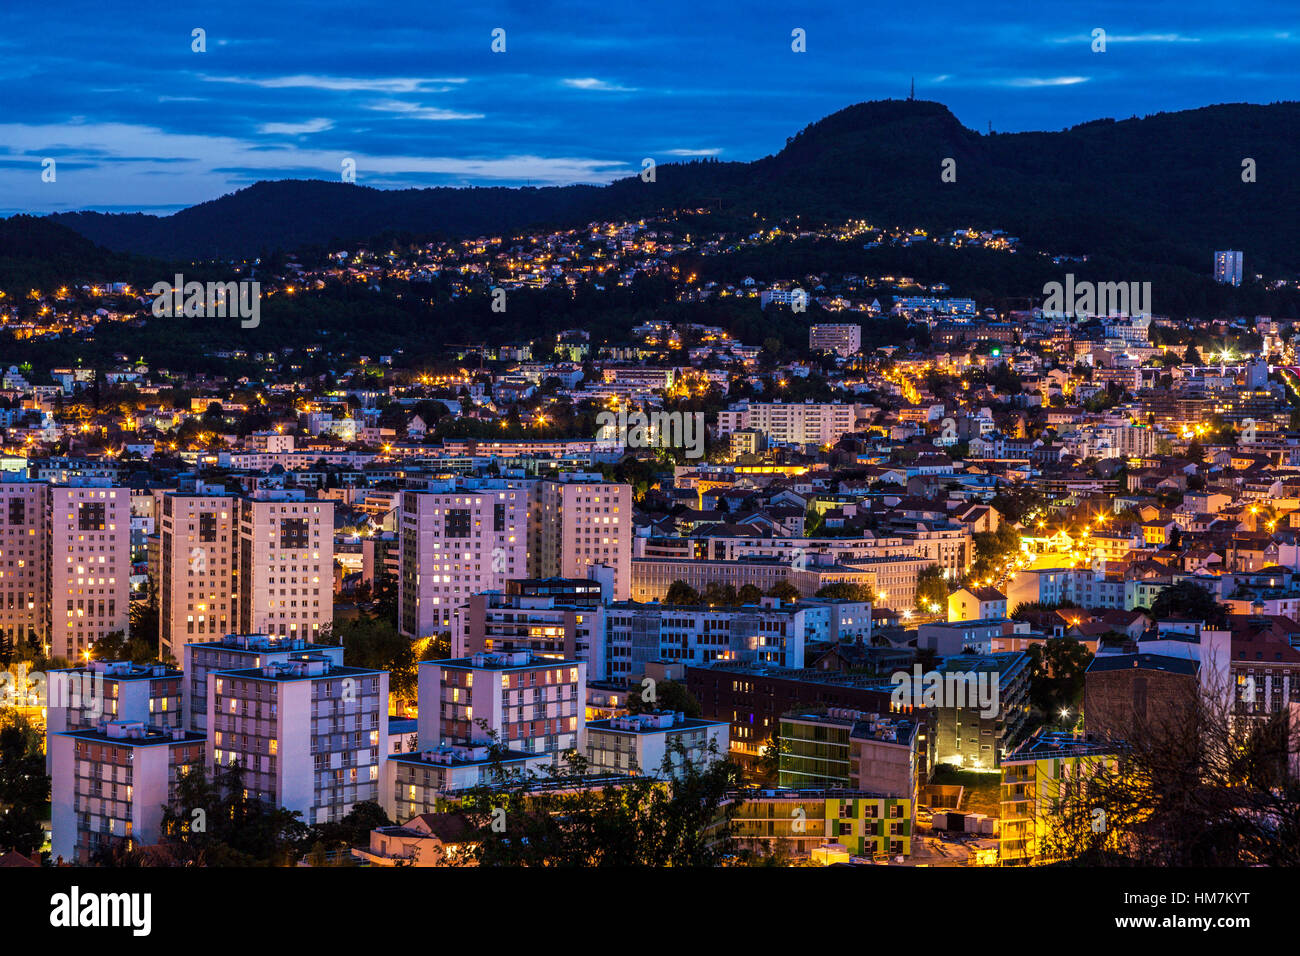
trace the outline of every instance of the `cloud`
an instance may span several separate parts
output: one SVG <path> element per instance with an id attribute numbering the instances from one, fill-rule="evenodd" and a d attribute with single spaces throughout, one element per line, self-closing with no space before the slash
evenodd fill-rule
<path id="1" fill-rule="evenodd" d="M 0 124 L 0 139 L 12 157 L 28 157 L 11 170 L 0 167 L 0 210 L 43 210 L 99 207 L 107 200 L 119 205 L 123 198 L 123 172 L 129 162 L 133 177 L 152 177 L 142 204 L 159 207 L 196 204 L 261 179 L 300 177 L 338 180 L 343 157 L 356 159 L 357 182 L 400 182 L 413 179 L 451 184 L 490 182 L 505 184 L 564 185 L 574 183 L 602 184 L 633 174 L 626 162 L 575 156 L 545 156 L 530 152 L 485 158 L 426 155 L 377 155 L 358 150 L 305 148 L 256 142 L 229 136 L 169 132 L 154 127 L 124 123 L 31 124 Z M 39 159 L 58 149 L 60 172 L 77 164 L 78 176 L 63 178 L 33 195 L 27 186 Z M 157 178 L 156 173 L 174 173 L 181 168 L 189 169 L 186 175 Z"/>
<path id="2" fill-rule="evenodd" d="M 584 78 L 567 78 L 560 80 L 563 85 L 575 89 L 606 92 L 635 92 L 636 88 L 618 85 L 594 77 Z"/>
<path id="3" fill-rule="evenodd" d="M 1107 43 L 1198 43 L 1203 41 L 1198 37 L 1190 37 L 1175 33 L 1117 34 L 1107 33 L 1106 37 Z M 1051 42 L 1059 44 L 1074 43 L 1091 43 L 1092 38 L 1091 34 L 1085 35 L 1078 35 L 1052 38 Z"/>
<path id="4" fill-rule="evenodd" d="M 479 113 L 464 113 L 438 108 L 421 106 L 416 104 L 398 100 L 384 100 L 366 104 L 366 108 L 375 111 L 397 114 L 412 119 L 442 121 L 483 119 L 485 114 Z"/>
<path id="5" fill-rule="evenodd" d="M 462 84 L 467 82 L 466 78 L 433 78 L 387 77 L 366 79 L 323 75 L 300 74 L 287 76 L 258 78 L 233 76 L 203 76 L 204 81 L 256 86 L 271 89 L 296 88 L 307 88 L 331 91 L 354 92 L 407 93 L 445 91 L 445 87 L 437 90 L 431 89 L 431 85 Z"/>
<path id="6" fill-rule="evenodd" d="M 323 118 L 319 118 L 297 123 L 263 123 L 258 128 L 258 132 L 265 134 L 300 135 L 322 132 L 333 128 L 333 122 Z"/>
<path id="7" fill-rule="evenodd" d="M 695 149 L 687 149 L 681 148 L 664 151 L 666 155 L 682 157 L 692 157 L 715 156 L 721 153 L 723 149 L 719 148 Z"/>
<path id="8" fill-rule="evenodd" d="M 1088 82 L 1089 78 L 1080 76 L 1041 77 L 1017 78 L 1004 81 L 1002 85 L 1026 88 L 1069 86 Z"/>

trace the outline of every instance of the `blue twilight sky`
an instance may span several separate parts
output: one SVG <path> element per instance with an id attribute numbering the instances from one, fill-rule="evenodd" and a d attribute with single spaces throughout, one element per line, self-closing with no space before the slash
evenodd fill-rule
<path id="1" fill-rule="evenodd" d="M 530 2 L 395 0 L 387 3 L 341 2 L 73 0 L 61 4 L 9 2 L 0 22 L 0 214 L 83 209 L 170 212 L 268 178 L 338 178 L 345 156 L 356 161 L 356 182 L 379 187 L 601 183 L 639 171 L 641 160 L 704 156 L 745 161 L 771 153 L 805 125 L 856 101 L 906 96 L 913 75 L 918 98 L 939 100 L 974 130 L 1056 129 L 1106 115 L 1120 118 L 1223 102 L 1265 103 L 1298 98 L 1300 5 L 1291 0 L 1244 4 L 1217 2 L 875 2 L 653 0 Z M 805 29 L 807 53 L 791 52 L 792 29 Z M 1107 52 L 1091 52 L 1093 29 L 1107 30 Z M 490 52 L 493 28 L 506 30 L 506 52 Z M 206 30 L 206 52 L 191 52 L 194 28 Z M 56 160 L 54 182 L 41 180 L 45 158 Z"/>

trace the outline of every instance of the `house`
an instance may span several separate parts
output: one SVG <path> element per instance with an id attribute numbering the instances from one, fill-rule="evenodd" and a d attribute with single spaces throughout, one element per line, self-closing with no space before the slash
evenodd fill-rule
<path id="1" fill-rule="evenodd" d="M 408 866 L 425 867 L 447 865 L 457 862 L 468 862 L 470 827 L 463 815 L 450 813 L 423 813 L 401 825 L 376 828 L 371 831 L 369 848 L 353 848 L 353 856 L 378 866 Z"/>
<path id="2" fill-rule="evenodd" d="M 977 587 L 975 588 L 961 588 L 949 595 L 948 602 L 948 621 L 953 622 L 998 619 L 1007 618 L 1007 599 L 1005 594 L 993 587 Z"/>

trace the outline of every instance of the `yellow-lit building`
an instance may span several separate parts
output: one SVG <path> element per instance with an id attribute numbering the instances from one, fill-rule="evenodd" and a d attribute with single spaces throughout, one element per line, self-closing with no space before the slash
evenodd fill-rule
<path id="1" fill-rule="evenodd" d="M 1041 730 L 1002 759 L 1001 816 L 999 831 L 999 863 L 1004 866 L 1019 866 L 1047 862 L 1044 840 L 1049 828 L 1057 824 L 1056 811 L 1061 801 L 1078 795 L 1077 787 L 1102 769 L 1112 769 L 1117 765 L 1118 749 L 1113 743 L 1092 740 L 1080 734 Z M 1090 813 L 1085 822 L 1091 827 L 1105 827 L 1104 811 L 1097 808 L 1095 819 Z"/>

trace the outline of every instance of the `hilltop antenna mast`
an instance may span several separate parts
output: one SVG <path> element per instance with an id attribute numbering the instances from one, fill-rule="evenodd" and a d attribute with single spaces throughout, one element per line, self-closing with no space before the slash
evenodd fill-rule
<path id="1" fill-rule="evenodd" d="M 915 80 L 913 75 L 911 82 L 911 86 L 909 96 L 909 101 L 915 100 Z"/>

